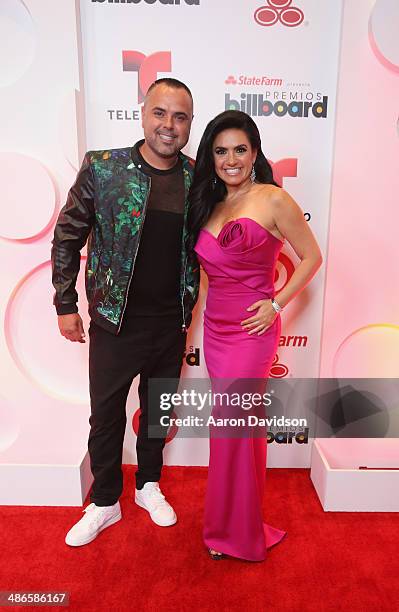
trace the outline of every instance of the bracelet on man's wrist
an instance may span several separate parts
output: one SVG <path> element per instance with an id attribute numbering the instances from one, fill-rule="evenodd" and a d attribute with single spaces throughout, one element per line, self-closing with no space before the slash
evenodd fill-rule
<path id="1" fill-rule="evenodd" d="M 283 309 L 273 297 L 271 300 L 271 304 L 276 313 L 279 313 L 283 311 Z"/>

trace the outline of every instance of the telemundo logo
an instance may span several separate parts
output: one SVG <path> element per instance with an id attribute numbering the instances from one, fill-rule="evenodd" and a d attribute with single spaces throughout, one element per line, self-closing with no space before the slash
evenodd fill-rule
<path id="1" fill-rule="evenodd" d="M 293 100 L 288 103 L 284 100 L 270 101 L 263 94 L 241 93 L 239 100 L 232 98 L 229 93 L 225 93 L 225 110 L 240 110 L 253 117 L 269 116 L 274 115 L 280 117 L 287 115 L 294 117 L 308 117 L 312 115 L 316 118 L 327 118 L 328 96 L 323 96 L 321 100 L 303 101 Z"/>

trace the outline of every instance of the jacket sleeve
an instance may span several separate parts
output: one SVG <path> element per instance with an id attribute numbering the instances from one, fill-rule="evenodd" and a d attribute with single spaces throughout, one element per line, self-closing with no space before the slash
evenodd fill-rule
<path id="1" fill-rule="evenodd" d="M 80 251 L 86 242 L 94 223 L 94 180 L 88 152 L 86 153 L 81 167 L 74 183 L 69 192 L 65 206 L 61 210 L 55 227 L 51 250 L 52 270 L 52 281 L 55 291 L 53 302 L 58 315 L 75 313 L 79 311 L 77 306 L 78 296 L 75 288 L 80 266 Z"/>

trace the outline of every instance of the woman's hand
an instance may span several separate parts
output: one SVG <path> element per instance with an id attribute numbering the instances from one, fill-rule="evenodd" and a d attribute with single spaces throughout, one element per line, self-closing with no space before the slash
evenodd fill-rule
<path id="1" fill-rule="evenodd" d="M 248 330 L 248 334 L 250 335 L 258 332 L 258 335 L 263 334 L 273 323 L 277 315 L 271 304 L 271 299 L 266 300 L 259 300 L 247 308 L 248 311 L 252 311 L 258 309 L 256 314 L 249 318 L 242 321 L 241 325 L 243 329 Z"/>

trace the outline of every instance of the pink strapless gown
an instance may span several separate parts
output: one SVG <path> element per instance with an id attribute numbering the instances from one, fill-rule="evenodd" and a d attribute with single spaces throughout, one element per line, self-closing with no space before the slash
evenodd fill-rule
<path id="1" fill-rule="evenodd" d="M 280 316 L 276 318 L 271 327 L 262 335 L 251 334 L 241 328 L 240 322 L 256 313 L 245 309 L 258 300 L 273 297 L 275 268 L 282 242 L 251 218 L 241 218 L 227 223 L 216 238 L 206 230 L 201 230 L 195 249 L 201 264 L 208 276 L 209 284 L 204 321 L 204 356 L 214 390 L 218 385 L 218 379 L 266 379 L 276 352 L 280 335 Z M 266 468 L 266 437 L 216 438 L 210 435 L 210 456 L 204 520 L 204 540 L 206 546 L 232 556 L 252 561 L 265 560 L 267 549 L 280 541 L 285 535 L 284 531 L 274 528 L 263 522 L 262 509 Z"/>

